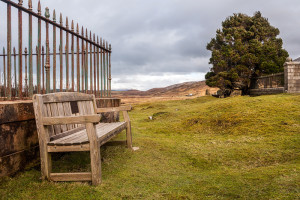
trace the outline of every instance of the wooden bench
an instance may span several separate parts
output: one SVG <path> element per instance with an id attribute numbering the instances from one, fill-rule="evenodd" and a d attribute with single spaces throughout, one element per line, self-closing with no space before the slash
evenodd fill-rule
<path id="1" fill-rule="evenodd" d="M 57 181 L 92 181 L 93 186 L 101 183 L 101 167 L 100 146 L 107 142 L 123 130 L 126 129 L 126 139 L 127 147 L 132 149 L 132 138 L 130 121 L 129 116 L 127 111 L 131 110 L 131 106 L 127 106 L 106 108 L 97 108 L 94 94 L 73 93 L 60 93 L 41 95 L 34 95 L 33 102 L 38 133 L 40 150 L 42 179 Z M 51 153 L 56 152 L 75 152 L 77 151 L 90 151 L 91 168 L 91 172 L 81 173 L 52 173 L 51 166 Z M 112 112 L 118 112 L 123 111 L 124 122 L 100 123 L 100 115 L 97 113 Z"/>

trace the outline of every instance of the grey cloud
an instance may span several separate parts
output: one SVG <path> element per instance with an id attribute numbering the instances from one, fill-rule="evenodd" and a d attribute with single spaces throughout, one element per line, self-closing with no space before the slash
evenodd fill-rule
<path id="1" fill-rule="evenodd" d="M 280 36 L 283 40 L 284 46 L 293 58 L 300 56 L 300 28 L 300 21 L 298 20 L 300 16 L 300 5 L 298 0 L 275 1 L 271 0 L 254 0 L 250 1 L 246 0 L 212 0 L 208 1 L 192 0 L 153 0 L 149 1 L 133 0 L 112 0 L 108 1 L 102 0 L 48 0 L 42 2 L 43 10 L 47 5 L 51 10 L 55 7 L 58 15 L 61 11 L 64 17 L 68 16 L 70 20 L 74 19 L 81 27 L 82 25 L 112 43 L 113 52 L 112 57 L 112 62 L 113 78 L 118 79 L 118 83 L 122 83 L 121 79 L 130 75 L 158 75 L 167 73 L 185 75 L 183 74 L 198 73 L 205 74 L 209 69 L 209 63 L 210 52 L 206 50 L 206 45 L 215 35 L 216 30 L 221 27 L 221 22 L 234 13 L 242 12 L 251 15 L 256 11 L 261 11 L 264 17 L 267 17 L 272 25 L 279 28 L 281 32 Z M 138 85 L 135 80 L 128 78 L 122 82 L 134 85 Z M 140 85 L 140 88 L 150 88 L 151 85 Z M 1 38 L 6 37 L 2 30 L 0 33 Z M 0 21 L 0 27 L 6 24 Z M 34 9 L 38 1 L 34 1 Z M 27 0 L 25 0 L 23 5 L 27 5 Z M 199 80 L 204 78 L 203 74 Z M 1 11 L 6 9 L 1 7 Z"/>

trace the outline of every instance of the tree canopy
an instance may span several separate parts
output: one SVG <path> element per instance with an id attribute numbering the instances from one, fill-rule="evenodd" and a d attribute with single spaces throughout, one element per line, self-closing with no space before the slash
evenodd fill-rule
<path id="1" fill-rule="evenodd" d="M 251 78 L 267 74 L 277 73 L 283 71 L 283 65 L 289 53 L 281 47 L 283 43 L 281 38 L 277 38 L 280 32 L 278 28 L 271 26 L 267 18 L 262 17 L 261 12 L 257 12 L 251 17 L 241 13 L 235 14 L 227 18 L 222 24 L 222 29 L 218 29 L 216 32 L 216 37 L 211 39 L 211 40 L 207 45 L 207 50 L 212 51 L 210 61 L 213 66 L 206 75 L 206 84 L 213 87 L 219 87 L 225 95 L 229 95 L 234 89 L 241 89 L 243 94 L 247 94 L 249 90 L 251 82 Z"/>

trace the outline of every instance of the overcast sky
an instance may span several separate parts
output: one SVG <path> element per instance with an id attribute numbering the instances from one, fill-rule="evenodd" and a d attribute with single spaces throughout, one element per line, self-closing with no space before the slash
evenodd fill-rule
<path id="1" fill-rule="evenodd" d="M 300 55 L 300 4 L 299 0 L 274 1 L 270 0 L 212 0 L 206 1 L 192 0 L 81 0 L 41 0 L 43 11 L 46 5 L 51 11 L 55 8 L 57 13 L 62 12 L 64 17 L 67 16 L 93 32 L 109 41 L 112 45 L 113 50 L 112 59 L 112 89 L 137 89 L 144 90 L 156 87 L 161 87 L 181 82 L 204 80 L 204 75 L 209 69 L 209 63 L 210 52 L 206 50 L 206 45 L 215 35 L 216 30 L 221 27 L 221 22 L 234 13 L 244 13 L 252 16 L 255 11 L 261 11 L 264 17 L 268 18 L 271 25 L 280 29 L 280 37 L 283 38 L 284 47 L 293 59 Z M 37 0 L 33 0 L 34 7 L 36 11 Z M 27 7 L 27 1 L 23 2 Z"/>

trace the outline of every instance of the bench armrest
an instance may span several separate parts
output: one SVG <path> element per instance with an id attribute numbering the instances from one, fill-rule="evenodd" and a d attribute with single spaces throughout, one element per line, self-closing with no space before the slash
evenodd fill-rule
<path id="1" fill-rule="evenodd" d="M 97 123 L 99 122 L 101 118 L 100 115 L 95 114 L 93 115 L 75 116 L 71 116 L 53 117 L 44 117 L 42 120 L 42 124 L 45 125 L 57 125 L 74 124 L 80 124 L 93 123 Z"/>
<path id="2" fill-rule="evenodd" d="M 125 111 L 129 111 L 133 108 L 129 105 L 127 106 L 113 107 L 101 108 L 97 108 L 97 113 L 113 112 Z"/>

